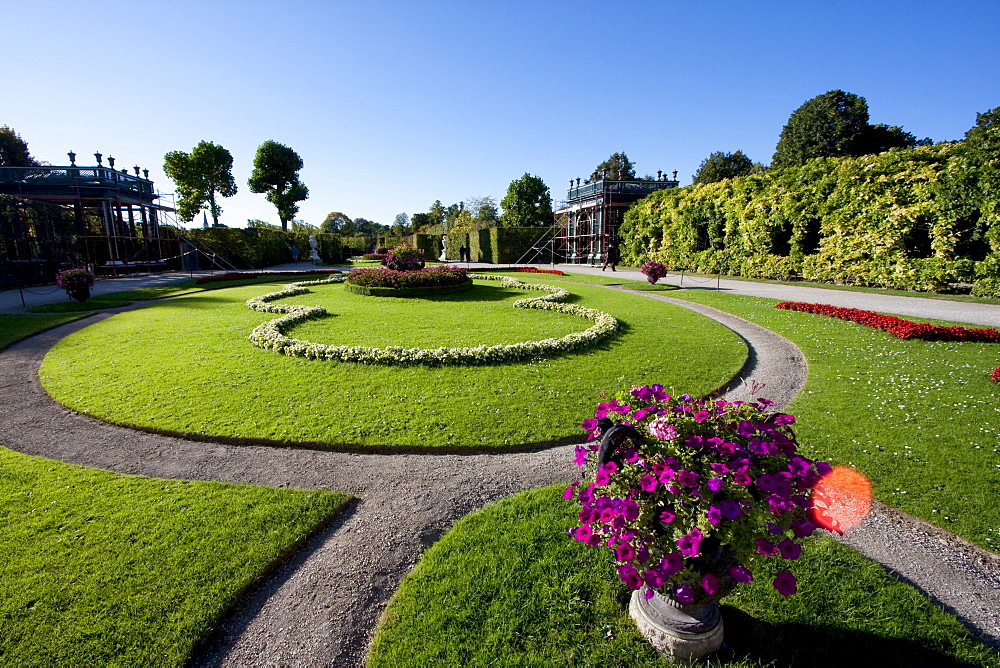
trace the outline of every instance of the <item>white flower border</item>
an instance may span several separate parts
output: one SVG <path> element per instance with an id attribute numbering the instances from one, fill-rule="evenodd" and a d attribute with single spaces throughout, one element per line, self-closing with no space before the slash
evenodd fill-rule
<path id="1" fill-rule="evenodd" d="M 574 351 L 604 340 L 617 332 L 621 323 L 613 316 L 595 309 L 564 303 L 571 293 L 560 287 L 543 284 L 524 283 L 515 278 L 484 274 L 468 274 L 470 279 L 500 281 L 503 287 L 548 292 L 545 296 L 524 298 L 514 302 L 513 307 L 549 310 L 579 316 L 593 321 L 594 325 L 584 331 L 560 337 L 512 344 L 458 348 L 441 347 L 434 349 L 391 347 L 381 348 L 319 344 L 290 338 L 285 333 L 305 320 L 326 315 L 324 307 L 278 304 L 272 302 L 288 297 L 309 293 L 307 286 L 340 283 L 346 279 L 342 274 L 325 279 L 287 284 L 282 290 L 249 299 L 245 305 L 253 311 L 285 314 L 255 327 L 248 338 L 254 345 L 289 356 L 367 364 L 396 365 L 486 365 L 546 356 Z"/>

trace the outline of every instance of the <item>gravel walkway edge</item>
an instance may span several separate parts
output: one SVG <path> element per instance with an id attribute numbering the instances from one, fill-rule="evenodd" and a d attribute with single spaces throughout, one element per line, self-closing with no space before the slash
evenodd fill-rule
<path id="1" fill-rule="evenodd" d="M 350 510 L 311 539 L 303 549 L 242 598 L 209 641 L 197 665 L 362 665 L 378 615 L 402 578 L 428 546 L 461 517 L 493 501 L 526 489 L 578 477 L 568 446 L 530 452 L 477 455 L 358 454 L 196 442 L 117 427 L 64 410 L 42 390 L 36 376 L 44 354 L 58 339 L 95 321 L 89 317 L 30 337 L 0 353 L 0 443 L 14 450 L 113 471 L 170 478 L 198 479 L 341 490 L 359 497 Z M 1000 559 L 937 528 L 879 505 L 870 518 L 846 534 L 843 539 L 952 611 L 994 650 L 1000 649 L 997 613 L 1000 608 Z M 800 351 L 784 338 L 730 314 L 663 296 L 639 293 L 701 312 L 733 329 L 747 342 L 752 354 L 740 382 L 730 384 L 727 398 L 736 399 L 755 381 L 768 383 L 767 395 L 784 406 L 804 384 L 806 366 Z"/>

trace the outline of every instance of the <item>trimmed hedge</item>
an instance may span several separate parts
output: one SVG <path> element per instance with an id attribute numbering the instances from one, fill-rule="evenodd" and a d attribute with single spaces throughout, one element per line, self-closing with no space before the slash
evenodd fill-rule
<path id="1" fill-rule="evenodd" d="M 475 286 L 471 279 L 467 278 L 465 282 L 451 285 L 444 285 L 402 288 L 361 286 L 345 282 L 345 290 L 352 293 L 368 296 L 389 297 L 413 297 L 443 295 L 462 292 L 470 290 Z"/>
<path id="2" fill-rule="evenodd" d="M 300 257 L 308 259 L 309 254 L 309 234 L 303 233 L 284 232 L 279 229 L 265 228 L 242 228 L 210 227 L 176 231 L 180 234 L 209 248 L 235 267 L 245 269 L 257 269 L 280 264 L 290 263 L 292 259 L 290 250 L 294 245 L 300 248 Z M 334 263 L 340 261 L 342 250 L 340 236 L 320 233 L 315 235 L 317 242 L 317 250 L 323 263 Z"/>

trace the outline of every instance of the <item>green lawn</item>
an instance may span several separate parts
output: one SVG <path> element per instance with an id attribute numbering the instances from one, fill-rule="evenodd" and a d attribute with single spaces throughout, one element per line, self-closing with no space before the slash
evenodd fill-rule
<path id="1" fill-rule="evenodd" d="M 197 641 L 205 636 L 244 589 L 321 524 L 332 518 L 348 500 L 344 495 L 322 491 L 301 491 L 219 483 L 166 480 L 115 474 L 22 455 L 0 447 L 0 582 L 0 661 L 5 665 L 183 665 Z"/>
<path id="2" fill-rule="evenodd" d="M 586 351 L 533 362 L 479 367 L 384 367 L 289 358 L 252 346 L 246 338 L 255 325 L 274 316 L 245 309 L 245 300 L 273 289 L 265 286 L 240 287 L 187 296 L 109 318 L 61 341 L 45 359 L 40 376 L 45 388 L 66 406 L 110 421 L 184 433 L 281 442 L 374 447 L 453 447 L 496 448 L 579 436 L 579 421 L 591 411 L 603 390 L 653 381 L 694 394 L 708 393 L 728 381 L 742 365 L 747 351 L 741 340 L 724 327 L 684 309 L 585 285 L 570 285 L 577 303 L 613 314 L 624 323 L 622 334 Z M 511 307 L 514 300 L 540 293 L 508 289 L 486 281 L 470 292 L 430 299 L 377 298 L 351 294 L 338 285 L 316 286 L 313 293 L 284 300 L 288 303 L 324 305 L 332 316 L 296 327 L 289 335 L 321 343 L 356 343 L 360 345 L 464 345 L 531 340 L 586 329 L 590 322 L 570 315 Z M 522 275 L 518 278 L 545 283 L 546 279 Z"/>
<path id="3" fill-rule="evenodd" d="M 415 570 L 405 579 L 383 615 L 368 663 L 371 668 L 413 665 L 558 665 L 631 666 L 670 665 L 639 635 L 627 613 L 629 590 L 617 580 L 608 553 L 570 540 L 565 531 L 576 523 L 574 503 L 562 500 L 561 486 L 529 491 L 497 503 L 464 519 L 427 551 Z M 711 663 L 722 666 L 830 666 L 997 665 L 997 657 L 974 639 L 958 621 L 923 598 L 916 590 L 889 577 L 880 566 L 826 538 L 811 539 L 793 569 L 799 579 L 799 594 L 785 599 L 775 592 L 766 573 L 724 600 L 723 614 L 729 648 Z"/>
<path id="4" fill-rule="evenodd" d="M 0 314 L 0 350 L 27 336 L 78 319 L 82 315 L 28 315 Z"/>
<path id="5" fill-rule="evenodd" d="M 797 433 L 807 454 L 856 467 L 871 479 L 876 496 L 886 504 L 922 518 L 995 552 L 1000 544 L 1000 437 L 1000 386 L 988 378 L 1000 361 L 1000 345 L 983 343 L 904 341 L 879 331 L 829 317 L 774 309 L 775 300 L 735 296 L 709 291 L 683 291 L 673 296 L 714 306 L 743 317 L 788 337 L 802 349 L 810 364 L 806 387 L 788 410 L 798 416 Z"/>

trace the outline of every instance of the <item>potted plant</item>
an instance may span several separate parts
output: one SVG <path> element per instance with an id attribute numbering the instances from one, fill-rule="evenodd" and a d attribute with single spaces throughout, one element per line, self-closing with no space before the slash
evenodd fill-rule
<path id="1" fill-rule="evenodd" d="M 686 394 L 673 399 L 660 385 L 635 386 L 615 399 L 598 404 L 594 417 L 582 421 L 592 443 L 576 446 L 576 464 L 586 467 L 587 477 L 567 488 L 565 498 L 580 501 L 579 526 L 570 529 L 571 538 L 612 552 L 619 578 L 634 591 L 629 611 L 646 637 L 660 650 L 686 659 L 706 656 L 721 647 L 723 630 L 717 602 L 741 583 L 750 583 L 763 559 L 794 561 L 801 556 L 801 541 L 818 527 L 810 517 L 812 488 L 831 467 L 798 455 L 792 415 L 769 411 L 773 403 L 763 398 L 750 403 L 697 400 Z M 780 569 L 772 584 L 783 596 L 796 593 L 796 579 L 788 569 Z"/>
<path id="2" fill-rule="evenodd" d="M 94 285 L 95 277 L 93 273 L 84 268 L 72 268 L 58 273 L 56 277 L 56 285 L 65 290 L 68 296 L 73 299 L 80 302 L 85 302 L 90 296 L 91 287 Z"/>
<path id="3" fill-rule="evenodd" d="M 646 276 L 647 279 L 650 284 L 655 284 L 660 279 L 667 275 L 666 266 L 661 263 L 653 261 L 646 261 L 640 269 L 641 273 Z"/>

